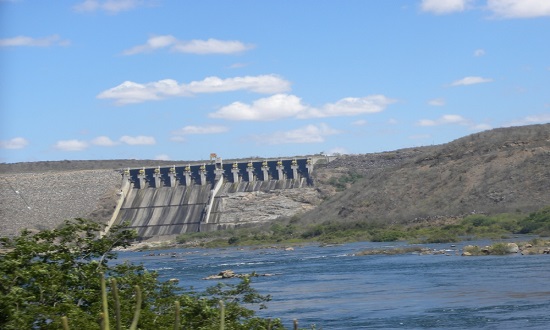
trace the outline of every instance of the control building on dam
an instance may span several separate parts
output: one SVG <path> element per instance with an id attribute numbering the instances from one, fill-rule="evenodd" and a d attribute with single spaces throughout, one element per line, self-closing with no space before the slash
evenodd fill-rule
<path id="1" fill-rule="evenodd" d="M 114 224 L 123 224 L 130 229 L 135 229 L 141 239 L 177 235 L 181 233 L 211 231 L 228 228 L 229 224 L 220 221 L 224 208 L 223 198 L 237 193 L 260 192 L 308 187 L 313 185 L 311 174 L 313 167 L 312 158 L 302 158 L 235 162 L 224 164 L 220 158 L 215 158 L 208 164 L 199 164 L 179 166 L 126 169 L 122 171 L 122 184 L 119 201 L 107 230 Z"/>

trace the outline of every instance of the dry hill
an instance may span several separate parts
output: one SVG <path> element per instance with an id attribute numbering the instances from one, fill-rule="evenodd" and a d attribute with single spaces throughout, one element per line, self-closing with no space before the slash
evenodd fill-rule
<path id="1" fill-rule="evenodd" d="M 424 148 L 402 150 L 388 153 L 359 155 L 342 157 L 315 172 L 319 189 L 324 189 L 326 200 L 314 210 L 303 216 L 304 222 L 321 222 L 329 220 L 344 221 L 370 220 L 375 221 L 406 222 L 442 219 L 474 213 L 528 212 L 550 204 L 550 124 L 495 129 L 467 136 L 443 145 Z M 362 177 L 339 192 L 328 188 L 344 184 L 362 175 Z M 386 160 L 387 166 L 373 166 Z M 345 179 L 336 180 L 334 175 Z"/>

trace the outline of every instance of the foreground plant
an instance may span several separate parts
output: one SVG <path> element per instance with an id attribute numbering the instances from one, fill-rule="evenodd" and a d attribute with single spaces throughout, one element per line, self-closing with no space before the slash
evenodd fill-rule
<path id="1" fill-rule="evenodd" d="M 157 273 L 146 271 L 143 266 L 126 263 L 112 264 L 117 255 L 112 250 L 117 247 L 126 247 L 134 237 L 134 233 L 120 228 L 114 230 L 100 239 L 98 235 L 103 226 L 83 219 L 76 219 L 55 230 L 47 230 L 34 234 L 26 230 L 18 237 L 0 239 L 1 248 L 4 252 L 0 253 L 0 329 L 62 329 L 68 327 L 81 330 L 100 329 L 100 325 L 118 329 L 220 329 L 220 300 L 224 301 L 225 329 L 265 329 L 270 321 L 255 317 L 253 311 L 243 306 L 241 302 L 261 303 L 270 299 L 258 294 L 247 281 L 216 292 L 215 296 L 184 291 L 171 282 L 159 282 Z M 280 322 L 272 322 L 271 329 L 281 329 Z M 111 285 L 102 284 L 103 274 Z M 138 295 L 144 299 L 138 300 Z"/>

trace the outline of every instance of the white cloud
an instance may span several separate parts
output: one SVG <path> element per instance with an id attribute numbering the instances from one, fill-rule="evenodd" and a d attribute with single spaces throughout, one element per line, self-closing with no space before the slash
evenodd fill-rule
<path id="1" fill-rule="evenodd" d="M 473 1 L 471 0 L 422 0 L 421 5 L 421 11 L 429 12 L 440 15 L 441 14 L 447 14 L 455 12 L 461 12 L 469 8 L 469 4 Z"/>
<path id="2" fill-rule="evenodd" d="M 162 154 L 155 156 L 154 159 L 157 160 L 171 160 L 171 159 L 168 155 L 164 154 Z"/>
<path id="3" fill-rule="evenodd" d="M 235 102 L 227 106 L 223 107 L 215 113 L 211 113 L 209 116 L 213 118 L 220 118 L 230 120 L 268 121 L 273 120 L 290 117 L 295 117 L 306 111 L 308 107 L 301 102 L 301 99 L 293 95 L 281 94 L 277 94 L 266 98 L 258 99 L 250 105 L 239 102 Z"/>
<path id="4" fill-rule="evenodd" d="M 432 106 L 444 106 L 446 104 L 444 99 L 442 98 L 436 98 L 438 99 L 433 99 L 428 101 L 428 104 Z"/>
<path id="5" fill-rule="evenodd" d="M 493 81 L 493 79 L 480 77 L 476 76 L 469 76 L 456 81 L 455 81 L 451 83 L 451 86 L 462 86 L 475 84 L 491 82 Z"/>
<path id="6" fill-rule="evenodd" d="M 201 81 L 194 81 L 185 86 L 192 94 L 205 93 L 226 92 L 240 90 L 246 90 L 257 93 L 266 94 L 285 92 L 290 90 L 290 82 L 276 75 L 271 75 L 249 76 L 222 79 L 218 77 L 208 77 Z"/>
<path id="7" fill-rule="evenodd" d="M 26 147 L 29 143 L 25 138 L 20 137 L 16 137 L 9 140 L 1 140 L 0 143 L 0 149 L 21 149 Z"/>
<path id="8" fill-rule="evenodd" d="M 176 135 L 178 136 L 173 136 L 169 139 L 172 141 L 178 143 L 183 143 L 187 141 L 187 139 L 184 139 L 186 138 L 180 135 Z"/>
<path id="9" fill-rule="evenodd" d="M 470 125 L 470 129 L 474 131 L 483 131 L 488 130 L 494 128 L 491 125 L 487 124 L 476 124 L 471 126 Z"/>
<path id="10" fill-rule="evenodd" d="M 118 140 L 121 142 L 130 145 L 155 145 L 156 141 L 154 137 L 144 136 L 138 136 L 134 137 L 128 136 L 123 136 Z"/>
<path id="11" fill-rule="evenodd" d="M 72 7 L 76 12 L 92 12 L 96 11 L 101 10 L 105 11 L 111 14 L 115 14 L 122 11 L 126 11 L 145 5 L 148 1 L 140 0 L 106 0 L 102 1 L 96 0 L 86 0 Z"/>
<path id="12" fill-rule="evenodd" d="M 359 98 L 345 98 L 333 103 L 329 103 L 318 109 L 304 104 L 301 99 L 294 95 L 282 94 L 277 94 L 266 98 L 259 99 L 250 104 L 235 102 L 209 115 L 210 117 L 231 120 L 270 121 L 285 118 L 320 118 L 340 116 L 353 116 L 363 114 L 381 112 L 390 104 L 396 101 L 381 95 L 375 95 Z"/>
<path id="13" fill-rule="evenodd" d="M 278 144 L 318 143 L 324 142 L 326 136 L 337 134 L 341 132 L 329 127 L 328 125 L 322 123 L 318 125 L 310 125 L 294 130 L 277 132 L 273 134 L 256 137 L 257 141 L 263 144 L 267 144 L 274 145 Z"/>
<path id="14" fill-rule="evenodd" d="M 171 95 L 184 95 L 185 93 L 174 80 L 167 79 L 156 82 L 150 83 L 144 85 L 128 81 L 123 82 L 122 84 L 100 93 L 96 98 L 103 99 L 114 99 L 116 104 L 122 105 L 123 104 L 138 103 L 155 100 L 159 100 Z"/>
<path id="15" fill-rule="evenodd" d="M 66 151 L 80 151 L 84 150 L 88 148 L 88 143 L 84 141 L 74 139 L 72 140 L 66 140 L 58 141 L 54 146 L 54 148 L 59 150 Z"/>
<path id="16" fill-rule="evenodd" d="M 99 146 L 103 146 L 108 147 L 114 146 L 118 144 L 117 142 L 111 140 L 109 137 L 105 136 L 99 136 L 91 141 L 91 144 Z"/>
<path id="17" fill-rule="evenodd" d="M 123 51 L 122 55 L 132 55 L 140 53 L 151 52 L 158 49 L 167 47 L 172 45 L 176 43 L 177 39 L 170 35 L 164 35 L 162 36 L 156 36 L 150 37 L 144 45 L 139 45 L 127 50 Z"/>
<path id="18" fill-rule="evenodd" d="M 236 69 L 245 67 L 249 65 L 248 63 L 234 63 L 229 66 L 230 69 Z"/>
<path id="19" fill-rule="evenodd" d="M 368 124 L 368 122 L 366 120 L 362 119 L 361 120 L 357 120 L 351 123 L 354 126 L 363 126 Z"/>
<path id="20" fill-rule="evenodd" d="M 187 41 L 179 40 L 171 35 L 151 36 L 145 44 L 136 46 L 126 50 L 121 54 L 126 55 L 133 55 L 141 53 L 151 52 L 160 49 L 167 48 L 171 51 L 183 53 L 202 54 L 231 54 L 243 52 L 253 48 L 253 45 L 247 45 L 239 41 L 233 40 L 220 40 L 211 38 L 206 40 L 193 40 Z"/>
<path id="21" fill-rule="evenodd" d="M 467 124 L 468 122 L 465 118 L 459 115 L 450 114 L 446 114 L 435 120 L 425 119 L 419 120 L 416 125 L 423 126 L 436 126 L 448 124 Z"/>
<path id="22" fill-rule="evenodd" d="M 486 53 L 484 49 L 476 49 L 474 52 L 474 56 L 476 57 L 480 57 L 485 55 Z"/>
<path id="23" fill-rule="evenodd" d="M 350 116 L 362 114 L 377 113 L 382 111 L 389 105 L 397 101 L 390 99 L 383 95 L 372 95 L 360 98 L 350 97 L 339 100 L 335 103 L 324 105 L 321 110 L 310 109 L 309 114 L 305 115 L 304 118 L 319 117 Z"/>
<path id="24" fill-rule="evenodd" d="M 178 135 L 182 135 L 203 134 L 216 134 L 223 133 L 228 131 L 228 128 L 224 126 L 186 126 L 174 132 L 173 133 L 173 134 Z"/>
<path id="25" fill-rule="evenodd" d="M 524 18 L 545 17 L 550 16 L 550 0 L 487 0 L 486 6 L 474 8 L 473 4 L 476 0 L 422 0 L 420 5 L 421 11 L 428 12 L 438 15 L 447 14 L 458 12 L 462 12 L 471 9 L 486 9 L 490 11 L 494 17 L 501 18 Z"/>
<path id="26" fill-rule="evenodd" d="M 71 43 L 67 40 L 63 40 L 57 35 L 53 35 L 42 38 L 34 38 L 26 36 L 19 36 L 11 38 L 0 39 L 0 47 L 14 47 L 19 46 L 38 47 L 61 46 L 65 46 Z"/>
<path id="27" fill-rule="evenodd" d="M 458 125 L 467 126 L 470 130 L 475 131 L 480 131 L 487 130 L 493 128 L 487 124 L 477 124 L 473 123 L 469 120 L 459 115 L 451 114 L 447 114 L 433 120 L 431 119 L 423 119 L 418 121 L 417 124 L 419 126 L 425 126 L 425 127 L 429 126 L 454 125 Z M 415 135 L 408 137 L 412 139 L 417 138 L 423 138 L 422 135 L 416 136 Z"/>
<path id="28" fill-rule="evenodd" d="M 505 18 L 528 18 L 537 17 L 550 16 L 550 0 L 487 0 L 487 7 L 496 17 Z"/>
<path id="29" fill-rule="evenodd" d="M 544 113 L 542 114 L 532 115 L 528 116 L 508 122 L 503 126 L 518 126 L 536 124 L 550 123 L 550 113 Z"/>
<path id="30" fill-rule="evenodd" d="M 166 79 L 154 82 L 143 84 L 127 81 L 117 86 L 102 92 L 96 97 L 100 99 L 111 99 L 115 101 L 115 104 L 120 105 L 165 99 L 169 97 L 180 97 L 203 93 L 229 92 L 232 91 L 245 90 L 257 93 L 267 93 L 267 94 L 284 92 L 290 90 L 290 82 L 276 75 L 262 75 L 258 76 L 250 76 L 229 78 L 223 79 L 216 77 L 208 77 L 201 81 L 193 81 L 188 84 L 180 84 L 176 81 L 171 79 Z"/>
<path id="31" fill-rule="evenodd" d="M 226 54 L 239 53 L 254 48 L 250 45 L 246 45 L 239 41 L 230 40 L 228 41 L 219 40 L 211 38 L 207 40 L 193 40 L 179 43 L 174 46 L 173 50 L 180 52 L 188 53 L 201 54 Z"/>

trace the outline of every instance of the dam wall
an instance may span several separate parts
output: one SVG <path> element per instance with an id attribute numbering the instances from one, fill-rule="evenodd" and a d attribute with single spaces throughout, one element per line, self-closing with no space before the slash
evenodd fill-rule
<path id="1" fill-rule="evenodd" d="M 285 159 L 224 163 L 218 158 L 210 163 L 176 166 L 126 169 L 122 171 L 123 186 L 130 185 L 125 194 L 121 188 L 122 204 L 113 220 L 114 224 L 122 224 L 127 228 L 136 230 L 141 239 L 168 237 L 191 232 L 211 231 L 238 226 L 240 222 L 230 217 L 224 217 L 228 199 L 233 199 L 238 196 L 257 196 L 262 195 L 267 196 L 274 191 L 312 187 L 313 183 L 310 175 L 313 167 L 311 158 Z M 263 205 L 256 205 L 257 209 L 262 209 Z"/>

